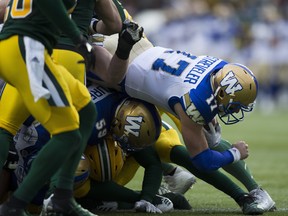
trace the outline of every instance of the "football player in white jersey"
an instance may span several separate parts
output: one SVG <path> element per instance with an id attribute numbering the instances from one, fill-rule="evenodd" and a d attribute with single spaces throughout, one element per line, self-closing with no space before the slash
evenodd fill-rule
<path id="1" fill-rule="evenodd" d="M 137 58 L 139 55 L 143 57 L 142 53 L 146 50 L 150 50 L 153 46 L 145 36 L 131 49 L 130 58 L 131 66 L 125 79 L 124 79 L 126 86 L 122 86 L 122 90 L 126 88 L 129 93 L 135 97 L 143 96 L 157 104 L 161 97 L 164 101 L 163 106 L 172 113 L 166 112 L 173 120 L 176 124 L 179 130 L 189 138 L 185 140 L 186 145 L 192 141 L 202 141 L 201 147 L 208 148 L 205 139 L 203 141 L 203 130 L 205 134 L 210 148 L 217 151 L 222 152 L 233 147 L 231 144 L 221 141 L 221 131 L 217 122 L 212 117 L 218 113 L 219 117 L 227 124 L 235 123 L 244 118 L 244 111 L 252 111 L 257 92 L 257 82 L 253 74 L 245 67 L 241 65 L 234 65 L 213 57 L 198 57 L 200 63 L 191 66 L 184 62 L 186 57 L 190 61 L 194 58 L 191 54 L 177 51 L 172 55 L 170 50 L 166 53 L 166 57 L 170 56 L 170 62 L 173 65 L 169 67 L 169 58 L 165 61 L 160 58 L 154 62 L 151 72 L 155 69 L 154 78 L 149 79 L 147 76 L 147 71 L 140 71 L 144 68 L 150 69 L 147 63 L 154 56 L 146 55 L 149 58 Z M 244 184 L 250 194 L 256 197 L 256 201 L 264 211 L 270 211 L 275 209 L 275 203 L 266 191 L 262 189 L 252 176 L 244 160 L 239 160 L 223 168 Z M 210 166 L 216 159 L 216 164 L 213 168 L 217 169 L 221 165 L 216 152 L 205 149 L 205 153 L 196 157 L 198 161 L 210 159 Z M 104 46 L 111 53 L 115 53 L 116 48 L 117 34 L 109 37 L 105 37 Z M 128 12 L 122 7 L 117 0 L 114 1 L 121 15 L 122 19 L 132 19 Z M 194 132 L 199 134 L 200 139 L 193 139 L 194 133 L 189 134 L 189 130 L 195 127 Z M 174 102 L 179 104 L 177 110 L 180 111 L 180 117 L 173 109 Z M 183 92 L 185 96 L 178 94 L 180 89 L 185 86 L 187 93 Z M 99 78 L 94 73 L 90 73 L 90 79 L 94 80 Z M 198 148 L 191 148 L 190 151 L 194 152 L 192 156 L 196 155 L 199 150 Z M 221 190 L 230 184 L 222 178 L 223 185 Z M 117 90 L 121 90 L 117 84 L 116 79 L 112 84 Z M 109 73 L 100 78 L 106 80 L 110 80 Z M 133 78 L 134 73 L 135 79 L 130 83 L 126 80 L 129 76 Z M 118 81 L 123 79 L 125 75 L 118 73 Z M 225 156 L 220 154 L 220 161 L 225 162 Z M 245 149 L 246 145 L 245 142 L 241 142 L 240 146 Z M 141 70 L 139 71 L 133 71 L 132 65 Z M 183 59 L 172 59 L 178 55 L 183 57 Z M 181 81 L 181 72 L 187 75 Z M 144 93 L 137 91 L 144 86 Z M 206 158 L 208 154 L 212 155 L 214 159 Z M 150 86 L 153 86 L 153 82 L 155 89 L 146 89 Z M 243 212 L 247 214 L 250 210 L 243 209 Z M 163 95 L 167 91 L 167 97 L 163 99 Z M 205 129 L 201 130 L 203 123 Z M 163 82 L 167 85 L 164 89 Z M 176 75 L 180 75 L 180 79 L 176 77 Z M 181 124 L 185 126 L 181 130 Z M 176 79 L 180 83 L 174 82 Z M 186 117 L 191 117 L 192 121 Z M 169 73 L 166 77 L 165 72 Z M 196 109 L 192 107 L 196 105 Z M 191 128 L 188 127 L 192 124 Z"/>
<path id="2" fill-rule="evenodd" d="M 215 170 L 221 167 L 248 157 L 248 145 L 242 141 L 235 143 L 232 148 L 222 152 L 213 151 L 209 147 L 203 131 L 203 126 L 210 124 L 217 114 L 222 121 L 226 124 L 233 124 L 244 119 L 244 113 L 252 111 L 257 94 L 258 85 L 255 77 L 249 69 L 242 65 L 229 63 L 216 57 L 206 56 L 195 56 L 189 53 L 161 47 L 154 47 L 152 46 L 142 50 L 143 52 L 131 61 L 126 74 L 112 74 L 95 69 L 92 73 L 104 81 L 109 87 L 126 92 L 129 96 L 147 101 L 172 114 L 180 120 L 181 128 L 181 132 L 186 146 L 191 156 L 191 161 L 199 170 L 210 171 Z M 95 80 L 95 76 L 88 77 Z"/>

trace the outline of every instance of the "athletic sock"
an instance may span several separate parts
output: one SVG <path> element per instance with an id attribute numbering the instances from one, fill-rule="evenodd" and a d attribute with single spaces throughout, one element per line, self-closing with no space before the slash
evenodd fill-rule
<path id="1" fill-rule="evenodd" d="M 175 173 L 176 167 L 173 165 L 169 163 L 162 163 L 163 176 L 164 175 L 173 175 Z"/>
<path id="2" fill-rule="evenodd" d="M 2 168 L 7 158 L 10 144 L 13 142 L 13 135 L 4 129 L 0 128 L 0 164 Z"/>
<path id="3" fill-rule="evenodd" d="M 254 179 L 247 165 L 243 159 L 232 164 L 230 164 L 222 168 L 225 170 L 225 171 L 232 175 L 246 187 L 248 191 L 250 191 L 259 187 L 259 186 L 255 180 Z M 222 139 L 219 145 L 213 149 L 217 151 L 223 151 L 228 149 L 231 148 L 232 145 L 227 141 Z"/>
<path id="4" fill-rule="evenodd" d="M 92 131 L 95 124 L 96 118 L 96 109 L 94 104 L 90 101 L 86 106 L 79 111 L 79 112 L 80 123 L 79 130 L 81 134 L 81 140 L 78 144 L 78 148 L 77 149 L 68 159 L 61 167 L 61 168 L 57 174 L 56 188 L 66 189 L 69 190 L 73 190 L 74 180 L 74 175 L 82 155 L 86 147 L 87 143 Z"/>

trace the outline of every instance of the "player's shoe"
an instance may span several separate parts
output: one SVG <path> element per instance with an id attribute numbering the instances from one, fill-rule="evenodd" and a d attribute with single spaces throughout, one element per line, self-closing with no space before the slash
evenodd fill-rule
<path id="1" fill-rule="evenodd" d="M 261 188 L 256 188 L 258 189 L 251 190 L 249 194 L 255 197 L 258 203 L 258 206 L 264 209 L 264 211 L 275 211 L 276 209 L 275 203 L 267 192 Z"/>
<path id="2" fill-rule="evenodd" d="M 152 204 L 156 207 L 162 211 L 162 213 L 171 211 L 172 209 L 173 211 L 173 204 L 171 200 L 166 197 L 158 195 L 157 194 L 153 200 L 153 203 Z"/>
<path id="3" fill-rule="evenodd" d="M 185 194 L 196 182 L 196 178 L 194 175 L 187 171 L 179 167 L 176 167 L 176 169 L 173 175 L 169 175 L 163 176 L 163 179 L 166 184 L 167 184 L 167 188 L 171 191 L 177 193 Z"/>
<path id="4" fill-rule="evenodd" d="M 28 216 L 28 213 L 27 215 L 24 209 L 18 209 L 9 207 L 6 203 L 2 203 L 4 204 L 0 205 L 0 216 Z"/>
<path id="5" fill-rule="evenodd" d="M 100 202 L 96 204 L 95 212 L 96 211 L 109 212 L 116 211 L 118 208 L 118 203 L 116 202 Z"/>
<path id="6" fill-rule="evenodd" d="M 183 194 L 171 192 L 169 192 L 162 195 L 163 196 L 171 200 L 173 204 L 173 208 L 175 209 L 184 210 L 191 210 L 192 208 L 192 207 L 189 202 L 185 197 Z"/>
<path id="7" fill-rule="evenodd" d="M 243 196 L 239 198 L 237 202 L 240 207 L 242 210 L 243 214 L 248 215 L 260 215 L 264 213 L 264 209 L 258 206 L 258 202 L 255 197 L 254 197 L 249 194 L 244 194 Z"/>
<path id="8" fill-rule="evenodd" d="M 163 195 L 164 194 L 171 193 L 171 191 L 167 188 L 168 186 L 166 183 L 165 184 L 161 184 L 158 190 L 158 195 Z"/>
<path id="9" fill-rule="evenodd" d="M 83 208 L 76 202 L 74 198 L 59 200 L 58 198 L 57 200 L 52 197 L 49 201 L 45 209 L 41 212 L 41 216 L 96 216 L 98 215 L 94 214 L 87 210 Z"/>

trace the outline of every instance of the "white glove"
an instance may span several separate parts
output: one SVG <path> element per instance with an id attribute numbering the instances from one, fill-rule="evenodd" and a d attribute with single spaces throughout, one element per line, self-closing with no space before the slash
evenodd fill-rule
<path id="1" fill-rule="evenodd" d="M 162 211 L 156 207 L 151 203 L 145 200 L 141 200 L 137 202 L 136 202 L 134 207 L 137 212 L 141 212 L 154 213 L 162 213 Z"/>
<path id="2" fill-rule="evenodd" d="M 217 121 L 214 125 L 211 121 L 209 124 L 208 122 L 209 129 L 207 129 L 204 127 L 203 126 L 205 136 L 209 146 L 209 148 L 211 148 L 215 147 L 220 143 L 221 139 L 221 127 L 219 123 Z"/>

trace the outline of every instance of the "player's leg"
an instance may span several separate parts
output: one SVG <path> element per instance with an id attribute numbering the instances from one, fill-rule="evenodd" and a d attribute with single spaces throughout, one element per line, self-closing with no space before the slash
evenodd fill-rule
<path id="1" fill-rule="evenodd" d="M 260 206 L 266 211 L 273 210 L 275 209 L 275 203 L 267 192 L 260 187 L 260 186 L 253 177 L 250 171 L 248 166 L 245 162 L 244 160 L 241 160 L 237 162 L 223 167 L 224 170 L 232 175 L 242 183 L 247 189 L 250 193 L 252 195 L 256 197 L 258 201 Z M 231 148 L 231 144 L 227 141 L 222 139 L 220 143 L 216 147 L 212 148 L 217 151 L 223 151 L 227 149 Z"/>
<path id="2" fill-rule="evenodd" d="M 161 159 L 167 162 L 172 162 L 185 168 L 195 175 L 195 176 L 212 185 L 234 199 L 238 203 L 242 209 L 244 213 L 263 213 L 262 209 L 258 209 L 257 204 L 238 186 L 230 179 L 225 175 L 219 171 L 209 172 L 210 173 L 200 171 L 193 166 L 191 162 L 190 156 L 185 146 L 181 144 L 177 131 L 172 128 L 162 133 L 156 143 L 156 149 Z"/>
<path id="3" fill-rule="evenodd" d="M 9 169 L 14 169 L 17 164 L 17 159 L 18 159 L 14 145 L 13 141 L 13 137 L 16 133 L 19 128 L 26 118 L 30 115 L 24 104 L 21 97 L 16 89 L 9 84 L 5 84 L 1 92 L 0 109 L 0 165 L 2 166 L 6 160 L 5 166 Z M 8 153 L 9 150 L 9 155 Z"/>
<path id="4" fill-rule="evenodd" d="M 48 100 L 42 98 L 35 102 L 30 87 L 24 59 L 18 46 L 18 37 L 15 36 L 10 38 L 6 41 L 10 47 L 12 47 L 13 52 L 10 52 L 4 63 L 1 68 L 1 73 L 4 72 L 4 80 L 16 87 L 24 100 L 26 106 L 32 115 L 53 135 L 51 139 L 39 153 L 32 166 L 30 172 L 26 177 L 19 188 L 14 193 L 12 197 L 5 207 L 9 207 L 15 209 L 23 209 L 34 196 L 44 183 L 58 170 L 60 166 L 66 162 L 68 157 L 79 147 L 79 143 L 81 140 L 81 135 L 78 129 L 79 125 L 79 118 L 76 109 L 72 105 L 71 98 L 68 87 L 60 72 L 46 52 L 45 55 L 45 73 L 48 77 L 46 81 L 52 84 L 53 89 L 49 89 L 52 95 Z M 18 63 L 16 66 L 13 59 L 18 59 Z M 49 86 L 47 82 L 45 86 L 49 88 Z M 0 45 L 4 45 L 3 41 Z"/>

